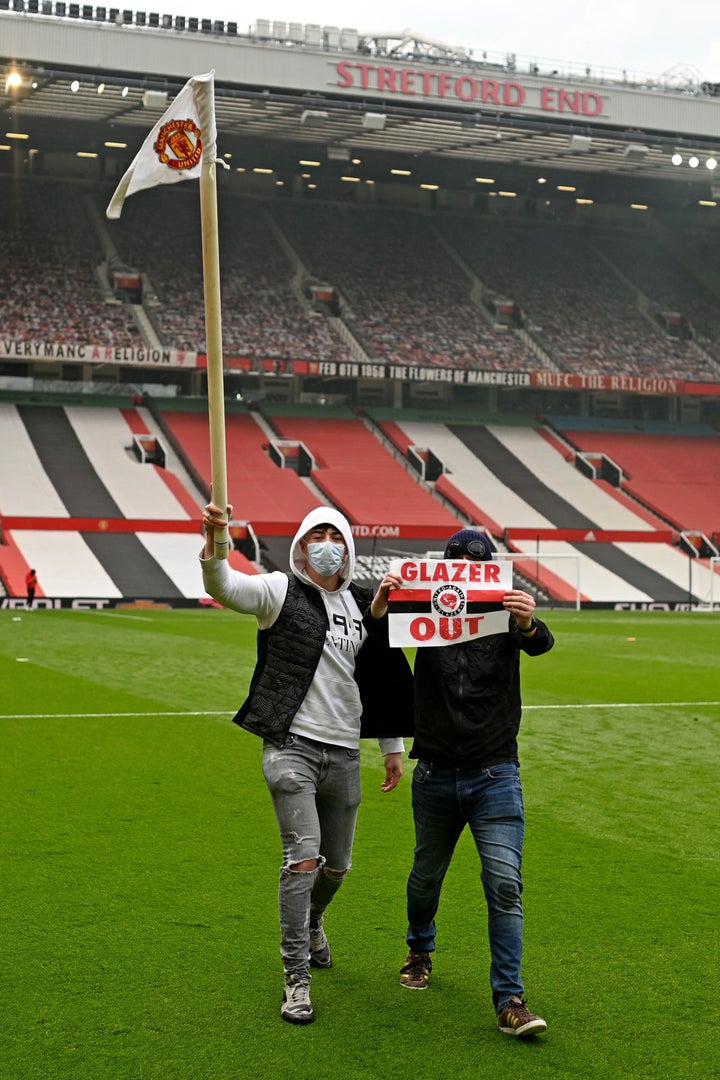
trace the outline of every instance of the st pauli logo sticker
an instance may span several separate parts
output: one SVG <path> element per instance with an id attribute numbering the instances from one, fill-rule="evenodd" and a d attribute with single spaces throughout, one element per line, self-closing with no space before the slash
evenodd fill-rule
<path id="1" fill-rule="evenodd" d="M 509 617 L 502 604 L 504 594 L 512 588 L 512 561 L 487 562 L 458 560 L 396 560 L 391 568 L 403 581 L 403 588 L 391 590 L 388 598 L 389 644 L 396 647 L 417 646 L 440 646 L 500 633 L 508 633 Z"/>
<path id="2" fill-rule="evenodd" d="M 202 159 L 202 148 L 201 131 L 193 119 L 189 118 L 184 120 L 172 120 L 162 126 L 159 132 L 154 148 L 160 162 L 172 169 L 183 170 L 194 169 Z"/>

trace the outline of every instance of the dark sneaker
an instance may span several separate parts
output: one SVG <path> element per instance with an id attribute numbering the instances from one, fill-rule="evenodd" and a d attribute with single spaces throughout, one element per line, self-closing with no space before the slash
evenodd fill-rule
<path id="1" fill-rule="evenodd" d="M 308 980 L 296 975 L 286 975 L 284 995 L 280 1013 L 283 1020 L 296 1024 L 309 1024 L 315 1019 L 310 999 L 310 988 Z"/>
<path id="2" fill-rule="evenodd" d="M 527 1007 L 525 1000 L 510 1000 L 503 1007 L 498 1015 L 498 1026 L 501 1032 L 518 1037 L 541 1034 L 548 1028 L 545 1020 L 531 1012 Z"/>
<path id="3" fill-rule="evenodd" d="M 406 957 L 406 961 L 400 972 L 400 981 L 403 986 L 413 989 L 423 990 L 428 987 L 430 973 L 432 969 L 432 961 L 429 952 L 419 952 L 411 950 Z"/>
<path id="4" fill-rule="evenodd" d="M 319 968 L 331 968 L 333 965 L 332 957 L 328 942 L 324 931 L 323 918 L 321 917 L 318 921 L 311 920 L 310 925 L 310 962 L 311 966 Z"/>

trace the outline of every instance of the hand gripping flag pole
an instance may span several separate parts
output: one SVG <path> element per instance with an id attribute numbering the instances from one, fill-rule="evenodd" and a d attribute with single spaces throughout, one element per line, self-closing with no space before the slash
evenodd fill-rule
<path id="1" fill-rule="evenodd" d="M 205 313 L 212 492 L 213 501 L 223 509 L 227 506 L 227 480 L 219 258 L 216 177 L 216 130 L 214 100 L 214 71 L 190 79 L 149 134 L 129 168 L 122 178 L 106 210 L 108 219 L 119 219 L 125 198 L 140 190 L 185 179 L 199 178 Z M 215 557 L 228 558 L 228 529 L 215 531 Z"/>

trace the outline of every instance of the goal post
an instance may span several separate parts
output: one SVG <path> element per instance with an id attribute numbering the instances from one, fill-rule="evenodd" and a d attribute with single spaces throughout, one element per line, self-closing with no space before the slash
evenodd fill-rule
<path id="1" fill-rule="evenodd" d="M 538 572 L 540 566 L 551 560 L 571 560 L 574 564 L 575 610 L 581 610 L 581 564 L 582 556 L 578 553 L 555 553 L 545 552 L 541 553 L 531 552 L 514 552 L 494 551 L 492 560 L 508 559 L 514 561 L 522 561 L 536 564 Z M 536 574 L 535 584 L 540 587 L 539 575 Z"/>
<path id="2" fill-rule="evenodd" d="M 717 601 L 720 606 L 720 578 L 716 572 L 720 570 L 720 556 L 713 556 L 709 558 L 710 578 L 709 601 L 710 610 L 714 610 L 716 601 L 716 584 L 717 586 Z"/>

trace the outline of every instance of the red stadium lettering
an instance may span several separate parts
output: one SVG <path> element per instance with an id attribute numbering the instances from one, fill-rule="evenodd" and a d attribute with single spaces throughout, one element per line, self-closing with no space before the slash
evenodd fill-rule
<path id="1" fill-rule="evenodd" d="M 370 72 L 375 70 L 375 65 L 362 63 L 355 65 L 359 70 L 361 74 L 360 84 L 363 89 L 368 89 L 370 86 Z"/>
<path id="2" fill-rule="evenodd" d="M 485 78 L 482 82 L 482 102 L 487 103 L 500 104 L 500 84 L 495 80 Z"/>
<path id="3" fill-rule="evenodd" d="M 560 89 L 558 95 L 558 111 L 569 111 L 577 113 L 581 112 L 581 96 L 579 91 L 575 91 L 571 92 L 564 89 Z"/>
<path id="4" fill-rule="evenodd" d="M 540 106 L 543 111 L 551 111 L 553 112 L 557 110 L 556 101 L 556 91 L 554 87 L 542 86 L 540 93 Z"/>
<path id="5" fill-rule="evenodd" d="M 380 91 L 386 91 L 392 93 L 397 93 L 396 78 L 398 73 L 396 69 L 384 66 L 380 66 L 377 70 L 377 89 Z"/>
<path id="6" fill-rule="evenodd" d="M 472 101 L 477 99 L 480 91 L 478 81 L 470 76 L 463 76 L 456 81 L 456 95 L 460 100 L 467 101 Z"/>
<path id="7" fill-rule="evenodd" d="M 352 87 L 354 83 L 353 75 L 351 69 L 353 65 L 346 61 L 341 61 L 337 66 L 338 81 L 337 85 L 342 88 Z"/>
<path id="8" fill-rule="evenodd" d="M 592 92 L 587 92 L 583 94 L 583 106 L 582 111 L 585 116 L 594 116 L 602 114 L 604 105 L 602 96 Z"/>
<path id="9" fill-rule="evenodd" d="M 515 107 L 522 106 L 525 102 L 526 95 L 524 87 L 520 84 L 515 82 L 509 82 L 504 84 L 503 93 L 503 101 L 505 105 Z"/>
<path id="10" fill-rule="evenodd" d="M 543 111 L 558 112 L 570 112 L 587 116 L 597 116 L 603 114 L 604 101 L 602 96 L 592 92 L 570 91 L 566 89 L 545 86 L 540 89 L 540 106 Z"/>
<path id="11" fill-rule="evenodd" d="M 452 77 L 447 73 L 443 73 L 438 76 L 437 81 L 438 86 L 437 91 L 438 96 L 442 98 L 446 97 L 448 92 L 452 87 Z"/>
<path id="12" fill-rule="evenodd" d="M 414 83 L 415 77 L 417 73 L 409 69 L 402 69 L 400 76 L 400 93 L 408 95 L 415 95 Z"/>
<path id="13" fill-rule="evenodd" d="M 430 96 L 432 92 L 431 84 L 434 76 L 432 72 L 421 72 L 420 75 L 423 87 L 422 92 L 424 96 Z"/>

